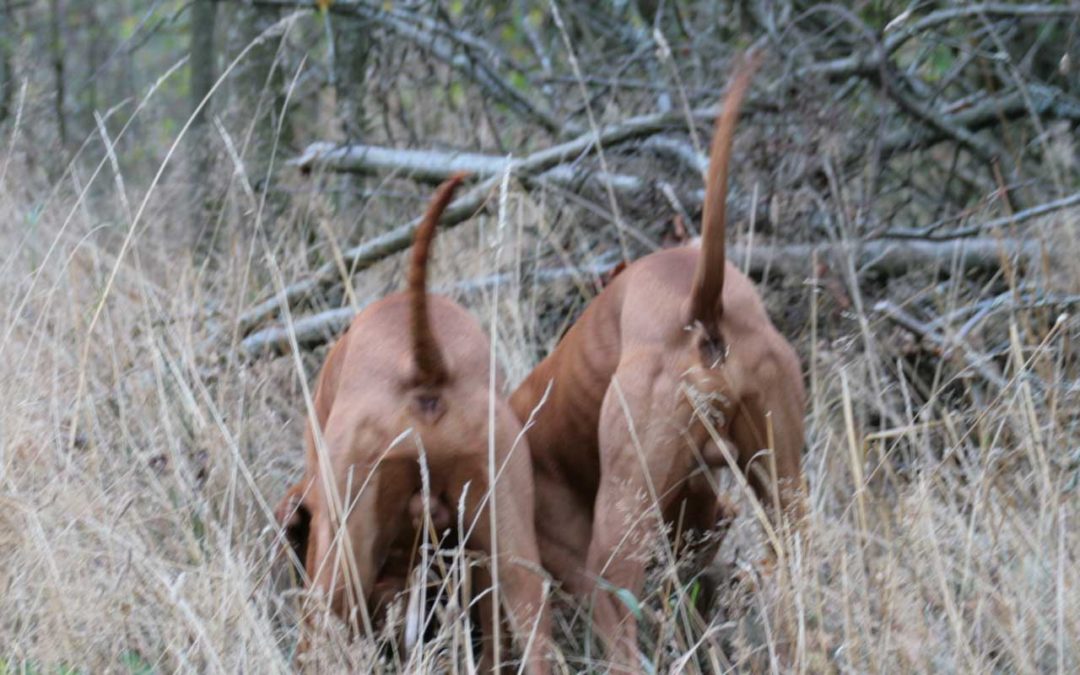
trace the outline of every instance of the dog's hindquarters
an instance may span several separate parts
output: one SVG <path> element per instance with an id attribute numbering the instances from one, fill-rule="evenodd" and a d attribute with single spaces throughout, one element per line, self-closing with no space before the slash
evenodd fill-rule
<path id="1" fill-rule="evenodd" d="M 607 645 L 612 661 L 633 669 L 637 668 L 636 624 L 622 596 L 608 591 L 615 590 L 638 597 L 645 580 L 645 560 L 659 549 L 670 555 L 672 551 L 664 534 L 665 521 L 674 500 L 684 492 L 679 487 L 694 468 L 694 457 L 686 442 L 685 431 L 692 415 L 688 404 L 678 403 L 679 380 L 657 375 L 671 370 L 670 354 L 660 349 L 640 350 L 624 354 L 604 396 L 599 427 L 599 451 L 601 462 L 601 482 L 597 493 L 587 567 L 590 578 L 604 581 L 594 596 L 594 625 L 599 636 Z"/>

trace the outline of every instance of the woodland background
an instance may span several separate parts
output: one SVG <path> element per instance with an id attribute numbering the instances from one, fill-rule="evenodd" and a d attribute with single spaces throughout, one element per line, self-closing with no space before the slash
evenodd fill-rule
<path id="1" fill-rule="evenodd" d="M 729 206 L 729 256 L 757 279 L 774 321 L 800 352 L 810 397 L 804 465 L 811 490 L 810 518 L 771 578 L 749 585 L 763 543 L 747 507 L 711 571 L 728 581 L 711 609 L 694 609 L 695 583 L 658 564 L 647 597 L 628 599 L 646 622 L 642 645 L 657 671 L 937 671 L 1068 672 L 1080 669 L 1080 366 L 1075 355 L 1080 297 L 1080 173 L 1075 135 L 1080 116 L 1080 8 L 1074 3 L 706 1 L 236 0 L 0 0 L 0 673 L 289 671 L 297 634 L 298 592 L 274 558 L 273 506 L 301 467 L 305 384 L 313 380 L 326 346 L 359 307 L 402 286 L 402 252 L 435 182 L 462 166 L 475 176 L 448 213 L 435 250 L 435 287 L 466 303 L 490 332 L 511 388 L 552 346 L 615 265 L 696 232 L 710 127 L 735 57 L 753 47 L 767 55 L 737 132 Z M 390 649 L 392 638 L 328 639 L 316 656 L 325 670 L 470 670 L 465 620 L 448 609 L 425 647 L 407 656 Z M 567 671 L 602 670 L 584 616 L 560 615 L 557 629 Z"/>

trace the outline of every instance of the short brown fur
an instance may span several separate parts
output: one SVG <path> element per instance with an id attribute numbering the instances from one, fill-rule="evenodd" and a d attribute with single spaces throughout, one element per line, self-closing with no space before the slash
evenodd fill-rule
<path id="1" fill-rule="evenodd" d="M 750 465 L 763 466 L 770 425 L 781 507 L 799 512 L 805 399 L 799 362 L 792 348 L 771 324 L 753 283 L 723 259 L 724 211 L 728 157 L 738 104 L 749 82 L 748 69 L 737 72 L 717 128 L 707 190 L 706 228 L 701 248 L 689 246 L 655 252 L 628 266 L 592 301 L 552 353 L 536 367 L 510 398 L 520 419 L 536 414 L 528 435 L 533 454 L 537 497 L 537 529 L 544 566 L 576 596 L 594 599 L 594 628 L 606 643 L 613 661 L 637 670 L 636 623 L 621 599 L 604 588 L 625 589 L 640 598 L 649 537 L 661 520 L 701 532 L 722 525 L 729 514 L 710 484 L 711 474 L 725 466 L 724 456 L 711 438 L 711 426 L 749 477 L 758 500 L 772 504 L 772 483 Z M 705 560 L 715 553 L 715 544 L 699 558 Z"/>
<path id="2" fill-rule="evenodd" d="M 375 612 L 405 589 L 423 511 L 431 508 L 430 521 L 438 527 L 457 522 L 457 504 L 464 504 L 464 523 L 477 523 L 461 544 L 490 554 L 493 548 L 484 496 L 488 492 L 489 350 L 487 336 L 466 310 L 446 297 L 427 295 L 424 269 L 434 227 L 461 177 L 455 177 L 440 188 L 417 236 L 407 292 L 396 293 L 370 305 L 357 316 L 346 334 L 331 348 L 319 377 L 307 437 L 305 476 L 289 490 L 276 512 L 299 557 L 310 587 L 322 593 L 334 614 L 349 621 L 361 611 Z M 521 425 L 505 401 L 499 397 L 494 410 L 495 461 L 502 472 L 493 491 L 502 604 L 518 647 L 524 648 L 536 626 L 526 670 L 531 673 L 546 673 L 550 631 L 534 527 L 533 486 L 528 444 L 521 439 Z M 485 664 L 491 665 L 493 627 L 490 601 L 479 606 L 485 635 Z M 430 492 L 424 494 L 420 468 L 423 461 L 430 475 Z M 304 646 L 316 637 L 309 613 Z M 336 514 L 344 503 L 345 517 Z"/>

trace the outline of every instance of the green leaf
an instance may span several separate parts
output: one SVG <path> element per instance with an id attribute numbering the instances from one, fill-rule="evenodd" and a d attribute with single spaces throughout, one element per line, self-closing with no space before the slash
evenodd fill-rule
<path id="1" fill-rule="evenodd" d="M 643 616 L 640 604 L 637 599 L 629 589 L 623 588 L 618 588 L 615 592 L 616 595 L 620 600 L 634 615 L 636 619 L 641 620 Z"/>
<path id="2" fill-rule="evenodd" d="M 455 81 L 450 84 L 449 91 L 449 95 L 452 103 L 459 106 L 464 104 L 465 100 L 465 93 L 463 85 L 459 82 Z"/>
<path id="3" fill-rule="evenodd" d="M 955 55 L 952 49 L 944 45 L 937 45 L 930 53 L 926 61 L 925 72 L 926 79 L 931 82 L 940 80 L 948 71 L 952 66 L 955 60 Z"/>
<path id="4" fill-rule="evenodd" d="M 143 657 L 137 650 L 128 650 L 121 655 L 120 661 L 130 674 L 135 675 L 153 675 L 155 672 L 153 666 L 147 661 Z"/>

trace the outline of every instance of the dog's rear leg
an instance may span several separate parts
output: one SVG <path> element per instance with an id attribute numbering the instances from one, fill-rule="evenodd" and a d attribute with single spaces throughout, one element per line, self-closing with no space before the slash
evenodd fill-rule
<path id="1" fill-rule="evenodd" d="M 587 563 L 587 571 L 597 590 L 593 595 L 593 627 L 608 651 L 608 657 L 613 663 L 635 670 L 639 669 L 636 622 L 627 603 L 640 598 L 644 583 L 645 559 L 659 520 L 650 506 L 641 472 L 637 471 L 634 477 L 617 477 L 603 480 L 597 495 L 597 505 Z"/>
<path id="2" fill-rule="evenodd" d="M 608 650 L 611 661 L 634 671 L 641 669 L 638 657 L 636 620 L 631 613 L 632 605 L 640 599 L 644 585 L 645 567 L 652 543 L 667 540 L 661 528 L 672 479 L 680 472 L 687 470 L 685 445 L 672 419 L 672 401 L 676 401 L 674 387 L 667 387 L 650 360 L 643 358 L 639 361 L 621 364 L 605 397 L 599 423 L 601 479 L 594 510 L 593 534 L 587 561 L 587 572 L 598 587 L 593 602 L 593 625 Z"/>
<path id="3" fill-rule="evenodd" d="M 686 496 L 681 504 L 677 501 L 669 510 L 669 521 L 681 526 L 681 531 L 677 532 L 677 545 L 675 553 L 680 562 L 680 577 L 684 584 L 696 584 L 696 605 L 697 612 L 704 614 L 712 607 L 718 588 L 724 581 L 713 566 L 717 553 L 738 511 L 736 505 L 725 495 L 715 493 L 715 480 L 710 480 L 703 472 L 693 476 L 687 481 Z"/>
<path id="4" fill-rule="evenodd" d="M 801 465 L 801 454 L 804 443 L 801 412 L 786 410 L 780 401 L 766 414 L 755 405 L 749 406 L 733 420 L 731 427 L 732 440 L 738 449 L 739 462 L 758 500 L 772 515 L 775 526 L 779 526 L 784 515 L 798 523 L 805 512 Z M 777 505 L 781 513 L 775 513 Z"/>

